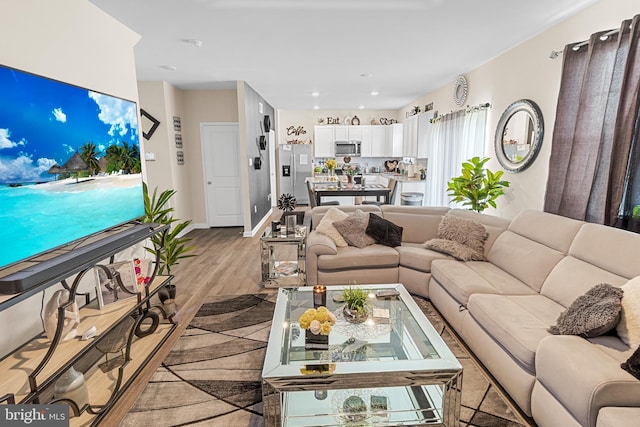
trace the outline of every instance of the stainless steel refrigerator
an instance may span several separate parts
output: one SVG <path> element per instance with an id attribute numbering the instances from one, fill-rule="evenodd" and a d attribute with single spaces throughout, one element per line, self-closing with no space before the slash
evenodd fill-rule
<path id="1" fill-rule="evenodd" d="M 313 158 L 312 145 L 308 144 L 282 144 L 278 146 L 279 158 L 279 173 L 280 195 L 288 193 L 294 196 L 298 205 L 309 205 L 309 199 L 305 179 L 312 176 L 313 166 Z"/>

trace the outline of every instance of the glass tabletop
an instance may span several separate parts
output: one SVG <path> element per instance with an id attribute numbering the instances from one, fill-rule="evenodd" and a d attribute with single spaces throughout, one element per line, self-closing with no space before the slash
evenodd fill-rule
<path id="1" fill-rule="evenodd" d="M 370 372 L 418 371 L 460 368 L 459 363 L 417 305 L 411 296 L 401 284 L 361 285 L 368 293 L 368 316 L 364 322 L 356 324 L 348 322 L 343 313 L 344 304 L 338 300 L 346 286 L 327 286 L 325 295 L 319 295 L 310 287 L 280 289 L 276 306 L 263 372 L 263 376 L 287 377 L 314 374 L 358 374 Z M 322 305 L 335 319 L 330 331 L 325 337 L 315 335 L 301 327 L 300 317 L 308 310 Z M 397 296 L 386 297 L 381 294 L 389 290 L 397 292 Z"/>

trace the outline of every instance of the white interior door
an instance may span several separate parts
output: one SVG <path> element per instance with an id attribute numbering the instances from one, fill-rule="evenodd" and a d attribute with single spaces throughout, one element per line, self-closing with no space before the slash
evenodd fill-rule
<path id="1" fill-rule="evenodd" d="M 203 160 L 205 183 L 207 219 L 208 227 L 243 226 L 241 207 L 241 197 L 239 167 L 238 124 L 202 124 L 201 128 Z"/>

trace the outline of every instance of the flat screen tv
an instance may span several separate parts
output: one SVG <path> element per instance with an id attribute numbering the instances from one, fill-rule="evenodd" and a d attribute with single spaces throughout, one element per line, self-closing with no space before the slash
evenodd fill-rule
<path id="1" fill-rule="evenodd" d="M 0 65 L 0 243 L 0 270 L 35 256 L 131 221 L 143 215 L 144 209 L 142 186 L 137 107 L 135 102 Z"/>

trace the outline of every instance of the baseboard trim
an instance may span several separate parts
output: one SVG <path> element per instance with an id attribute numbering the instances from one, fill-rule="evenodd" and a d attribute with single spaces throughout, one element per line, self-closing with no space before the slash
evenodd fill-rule
<path id="1" fill-rule="evenodd" d="M 244 231 L 243 236 L 244 237 L 254 237 L 270 218 L 273 212 L 273 208 L 271 208 L 258 224 L 251 230 L 249 231 Z"/>

